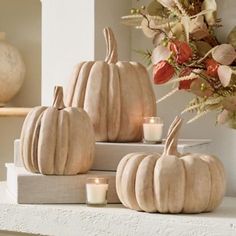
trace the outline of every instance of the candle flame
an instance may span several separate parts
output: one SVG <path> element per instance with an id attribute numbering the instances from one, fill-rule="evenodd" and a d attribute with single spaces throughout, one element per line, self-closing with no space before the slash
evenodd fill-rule
<path id="1" fill-rule="evenodd" d="M 155 123 L 155 119 L 154 118 L 150 118 L 150 123 Z"/>
<path id="2" fill-rule="evenodd" d="M 97 178 L 95 178 L 95 183 L 98 184 L 99 183 L 99 179 Z"/>

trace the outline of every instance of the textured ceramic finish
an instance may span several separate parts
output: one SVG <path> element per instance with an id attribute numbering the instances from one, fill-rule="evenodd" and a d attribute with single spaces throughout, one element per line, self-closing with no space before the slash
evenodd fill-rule
<path id="1" fill-rule="evenodd" d="M 19 52 L 17 49 L 5 40 L 5 35 L 4 33 L 0 33 L 0 106 L 4 106 L 4 104 L 11 100 L 19 91 L 23 83 L 25 75 L 25 65 Z"/>
<path id="2" fill-rule="evenodd" d="M 166 141 L 163 154 L 141 153 L 132 153 L 125 156 L 120 162 L 117 169 L 116 183 L 118 196 L 123 204 L 129 208 L 140 211 L 167 213 L 192 213 L 209 212 L 218 207 L 224 197 L 225 189 L 225 174 L 223 165 L 216 157 L 209 155 L 194 153 L 180 154 L 177 150 L 177 137 L 182 121 L 180 118 L 176 118 L 170 128 Z"/>
<path id="3" fill-rule="evenodd" d="M 117 46 L 115 38 L 110 28 L 105 28 L 104 33 L 107 45 L 107 56 L 105 61 L 98 61 L 82 62 L 76 66 L 69 82 L 65 100 L 66 106 L 72 106 L 84 108 L 90 117 L 95 130 L 96 141 L 121 142 L 141 141 L 142 137 L 142 130 L 143 116 L 156 116 L 156 101 L 148 73 L 145 67 L 139 63 L 124 61 L 118 61 Z"/>
<path id="4" fill-rule="evenodd" d="M 24 122 L 21 134 L 21 156 L 26 169 L 34 173 L 40 173 L 48 175 L 74 175 L 80 173 L 86 173 L 91 168 L 94 157 L 95 141 L 93 127 L 87 114 L 82 108 L 65 108 L 63 101 L 63 92 L 62 87 L 56 87 L 55 92 L 53 106 L 51 107 L 36 107 L 28 114 Z"/>

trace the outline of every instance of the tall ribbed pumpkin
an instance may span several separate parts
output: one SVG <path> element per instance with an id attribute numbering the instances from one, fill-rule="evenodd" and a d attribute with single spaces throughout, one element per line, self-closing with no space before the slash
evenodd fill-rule
<path id="1" fill-rule="evenodd" d="M 94 131 L 90 119 L 84 110 L 77 108 L 65 108 L 63 101 L 63 92 L 62 87 L 56 87 L 55 92 L 53 106 L 51 107 L 42 107 L 44 106 L 35 107 L 27 116 L 24 122 L 21 134 L 21 155 L 25 168 L 29 171 L 35 173 L 41 173 L 47 175 L 75 175 L 81 173 L 86 173 L 90 168 L 93 162 L 95 145 Z"/>
<path id="2" fill-rule="evenodd" d="M 117 46 L 113 31 L 109 28 L 105 28 L 104 32 L 107 48 L 107 53 L 105 61 L 92 61 L 79 63 L 75 68 L 68 85 L 65 101 L 66 106 L 72 106 L 84 108 L 88 114 L 94 126 L 95 131 L 96 141 L 126 142 L 139 141 L 142 139 L 142 129 L 143 117 L 148 116 L 155 116 L 156 112 L 156 108 L 155 97 L 148 73 L 144 66 L 139 63 L 124 61 L 118 61 Z"/>

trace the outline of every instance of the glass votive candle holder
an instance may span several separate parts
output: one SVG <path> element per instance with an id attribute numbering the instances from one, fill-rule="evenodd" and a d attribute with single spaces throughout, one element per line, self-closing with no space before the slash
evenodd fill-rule
<path id="1" fill-rule="evenodd" d="M 97 177 L 93 178 L 88 178 L 86 184 L 86 196 L 87 200 L 86 201 L 87 205 L 92 206 L 105 206 L 107 203 L 108 184 L 108 179 L 106 178 L 102 178 Z"/>
<path id="2" fill-rule="evenodd" d="M 146 143 L 152 143 L 150 144 L 160 143 L 162 142 L 163 124 L 163 122 L 160 117 L 146 117 L 144 118 L 143 129 L 143 141 Z"/>

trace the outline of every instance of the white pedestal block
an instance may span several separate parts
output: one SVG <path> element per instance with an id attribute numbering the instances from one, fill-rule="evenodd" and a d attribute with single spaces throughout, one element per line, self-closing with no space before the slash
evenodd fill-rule
<path id="1" fill-rule="evenodd" d="M 109 182 L 108 195 L 108 203 L 120 203 L 116 192 L 115 179 L 115 172 L 93 171 L 88 172 L 87 174 L 83 174 L 74 176 L 47 176 L 39 174 L 35 174 L 28 172 L 22 167 L 17 167 L 13 164 L 6 164 L 7 170 L 7 186 L 9 191 L 13 196 L 16 200 L 17 203 L 27 204 L 60 203 L 86 203 L 86 193 L 85 186 L 87 178 L 94 177 L 101 177 L 108 178 Z"/>
<path id="2" fill-rule="evenodd" d="M 116 171 L 119 161 L 127 154 L 134 152 L 147 152 L 154 153 L 152 152 L 162 153 L 164 148 L 164 144 L 155 144 L 133 143 L 115 143 L 97 142 L 95 148 L 95 158 L 94 163 L 92 167 L 92 170 L 112 171 Z M 178 148 L 179 152 L 183 153 L 192 152 L 207 152 L 208 147 L 210 143 L 210 140 L 204 139 L 199 140 L 191 139 L 184 139 L 179 141 Z M 15 152 L 14 162 L 16 166 L 21 167 L 23 166 L 20 156 L 19 145 L 20 147 L 20 139 L 16 139 L 14 144 Z"/>
<path id="3" fill-rule="evenodd" d="M 92 167 L 93 170 L 116 170 L 118 164 L 122 158 L 126 155 L 130 153 L 137 152 L 146 152 L 151 153 L 155 152 L 158 153 L 162 153 L 164 148 L 164 144 L 155 144 L 133 143 L 109 143 L 97 142 L 95 150 L 95 159 L 94 163 Z M 178 146 L 178 151 L 182 153 L 193 152 L 206 152 L 211 140 L 193 140 L 187 139 L 189 140 L 180 140 Z"/>

